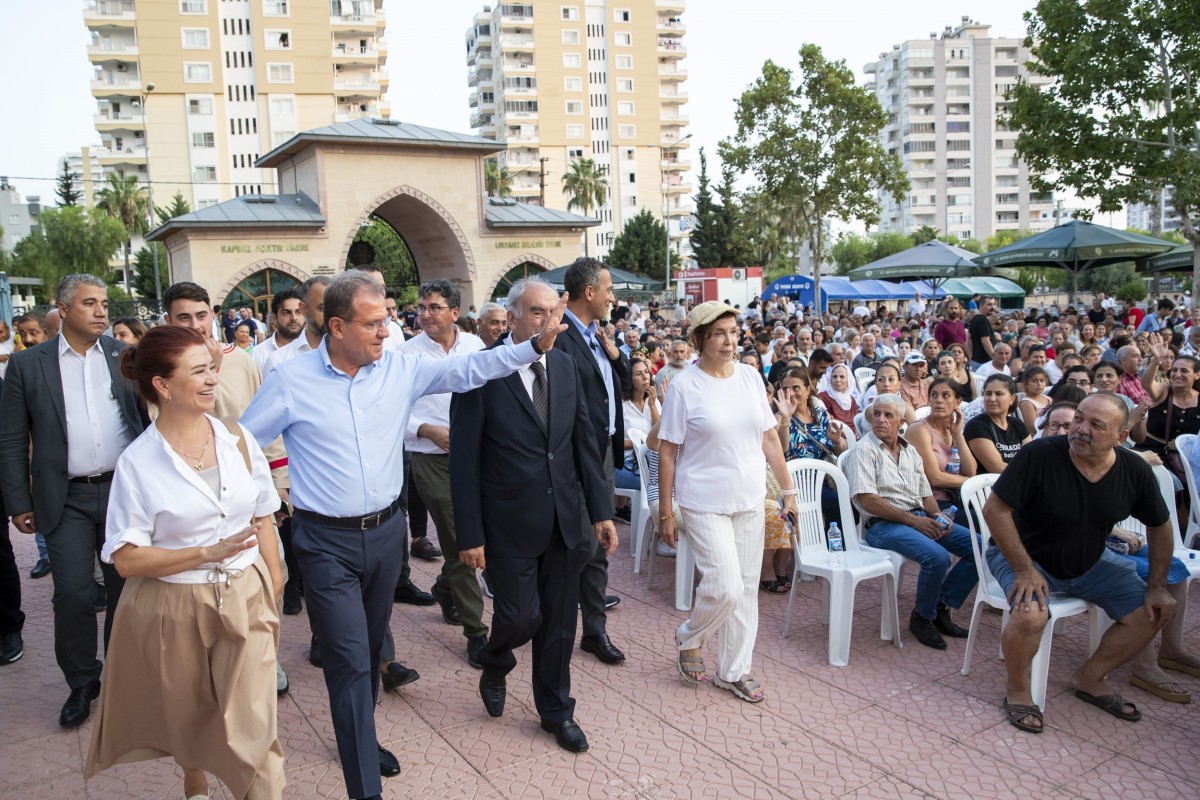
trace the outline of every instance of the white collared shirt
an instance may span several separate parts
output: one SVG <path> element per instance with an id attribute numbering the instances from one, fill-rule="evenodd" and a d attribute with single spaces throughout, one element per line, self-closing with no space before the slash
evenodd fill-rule
<path id="1" fill-rule="evenodd" d="M 254 346 L 250 353 L 252 360 L 262 374 L 264 370 L 264 366 L 271 355 L 277 352 L 280 348 L 276 339 L 276 335 L 273 334 L 261 343 Z"/>
<path id="2" fill-rule="evenodd" d="M 262 378 L 264 382 L 271 371 L 281 364 L 299 354 L 314 349 L 309 345 L 306 332 L 302 332 L 298 338 L 289 344 L 270 353 L 261 366 Z"/>
<path id="3" fill-rule="evenodd" d="M 255 517 L 269 516 L 280 507 L 279 497 L 274 488 L 265 456 L 253 437 L 243 428 L 253 472 L 248 473 L 235 436 L 218 419 L 206 417 L 212 426 L 219 474 L 220 494 L 216 496 L 202 477 L 171 448 L 154 424 L 138 437 L 119 459 L 112 484 L 106 522 L 107 535 L 100 557 L 107 563 L 112 563 L 113 553 L 125 545 L 150 546 L 173 550 L 210 545 L 244 530 Z M 227 569 L 247 569 L 259 554 L 256 545 L 222 564 Z M 204 565 L 178 575 L 159 578 L 173 583 L 198 583 L 206 580 L 200 571 L 213 565 Z M 275 537 L 272 531 L 259 531 L 268 543 Z"/>
<path id="4" fill-rule="evenodd" d="M 432 440 L 418 436 L 417 432 L 422 424 L 449 427 L 450 419 L 451 393 L 424 395 L 414 401 L 405 436 L 405 448 L 410 452 L 437 455 L 443 455 L 447 452 L 438 447 Z M 485 349 L 483 343 L 476 335 L 456 328 L 456 339 L 449 352 L 423 332 L 403 343 L 400 352 L 415 355 L 425 355 L 431 358 L 444 358 L 454 355 L 463 355 Z"/>
<path id="5" fill-rule="evenodd" d="M 532 362 L 521 367 L 517 372 L 532 402 L 534 398 L 533 389 L 535 383 L 536 377 L 531 367 Z M 538 357 L 537 361 L 541 363 L 547 376 L 547 387 L 548 385 L 548 374 L 546 358 L 544 353 Z M 505 341 L 505 345 L 510 346 L 517 346 L 510 335 Z"/>
<path id="6" fill-rule="evenodd" d="M 384 342 L 384 350 L 401 351 L 407 340 L 404 334 L 403 326 L 397 321 L 389 318 L 387 325 L 390 335 Z"/>
<path id="7" fill-rule="evenodd" d="M 82 356 L 73 350 L 61 333 L 58 350 L 67 430 L 67 469 L 69 477 L 89 476 L 113 470 L 119 457 L 133 439 L 124 420 L 103 349 L 99 338 Z"/>

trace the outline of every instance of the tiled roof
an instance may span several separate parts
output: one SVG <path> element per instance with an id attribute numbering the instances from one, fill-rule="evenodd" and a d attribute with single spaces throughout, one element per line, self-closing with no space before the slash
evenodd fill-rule
<path id="1" fill-rule="evenodd" d="M 180 228 L 215 227 L 286 227 L 315 228 L 324 226 L 326 220 L 316 203 L 304 193 L 279 195 L 246 195 L 203 208 L 171 219 L 148 234 L 145 239 L 153 241 L 162 238 L 169 233 Z"/>

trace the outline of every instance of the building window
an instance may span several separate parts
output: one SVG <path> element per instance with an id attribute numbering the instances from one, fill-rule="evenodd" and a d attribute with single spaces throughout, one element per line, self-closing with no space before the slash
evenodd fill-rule
<path id="1" fill-rule="evenodd" d="M 582 80 L 578 77 L 564 77 L 564 90 L 567 91 L 577 92 L 582 91 Z"/>
<path id="2" fill-rule="evenodd" d="M 572 6 L 563 6 L 561 9 L 561 19 L 565 21 L 577 21 L 579 18 L 579 14 L 578 7 Z"/>
<path id="3" fill-rule="evenodd" d="M 563 68 L 579 68 L 581 64 L 581 56 L 577 53 L 563 53 Z"/>
<path id="4" fill-rule="evenodd" d="M 622 101 L 617 103 L 618 111 L 618 115 L 625 116 L 631 116 L 635 114 L 635 104 L 631 101 Z"/>
<path id="5" fill-rule="evenodd" d="M 193 182 L 216 182 L 217 178 L 216 170 L 216 166 L 195 166 L 193 169 Z"/>
<path id="6" fill-rule="evenodd" d="M 627 207 L 636 207 L 637 203 L 637 199 L 636 196 L 622 196 L 622 206 Z"/>
<path id="7" fill-rule="evenodd" d="M 562 31 L 562 43 L 565 45 L 578 45 L 580 42 L 580 31 L 575 29 L 566 29 Z"/>
<path id="8" fill-rule="evenodd" d="M 566 101 L 566 115 L 583 115 L 583 105 L 581 101 Z"/>
<path id="9" fill-rule="evenodd" d="M 207 0 L 180 0 L 179 6 L 181 14 L 207 14 Z"/>
<path id="10" fill-rule="evenodd" d="M 285 95 L 283 96 L 272 96 L 270 99 L 270 111 L 272 115 L 294 115 L 295 109 L 294 96 Z"/>
<path id="11" fill-rule="evenodd" d="M 212 78 L 212 71 L 211 64 L 207 62 L 185 62 L 184 66 L 185 82 L 193 83 L 202 82 L 211 82 Z"/>
<path id="12" fill-rule="evenodd" d="M 614 9 L 614 21 L 620 23 L 627 23 L 631 21 L 631 11 L 627 9 Z"/>
<path id="13" fill-rule="evenodd" d="M 583 148 L 568 148 L 567 154 L 569 161 L 574 161 L 582 159 L 584 156 L 584 152 Z"/>
<path id="14" fill-rule="evenodd" d="M 634 80 L 627 78 L 620 78 L 616 80 L 616 90 L 620 92 L 634 92 Z"/>
<path id="15" fill-rule="evenodd" d="M 618 125 L 618 136 L 621 138 L 636 138 L 636 126 L 628 124 Z"/>
<path id="16" fill-rule="evenodd" d="M 263 12 L 264 16 L 283 16 L 285 17 L 289 15 L 288 0 L 263 0 Z"/>
<path id="17" fill-rule="evenodd" d="M 198 133 L 192 133 L 192 147 L 197 148 L 215 148 L 215 135 L 211 132 L 200 132 Z"/>
<path id="18" fill-rule="evenodd" d="M 264 32 L 266 49 L 271 50 L 291 50 L 290 31 L 286 30 L 267 30 Z"/>
<path id="19" fill-rule="evenodd" d="M 278 131 L 273 133 L 273 147 L 279 147 L 295 136 L 295 131 Z"/>
<path id="20" fill-rule="evenodd" d="M 214 112 L 211 98 L 190 98 L 188 101 L 188 113 L 191 115 L 210 115 Z"/>
<path id="21" fill-rule="evenodd" d="M 292 83 L 294 79 L 293 76 L 293 65 L 289 63 L 273 63 L 267 65 L 267 83 Z"/>
<path id="22" fill-rule="evenodd" d="M 182 43 L 183 49 L 207 49 L 210 47 L 209 40 L 209 30 L 202 28 L 197 29 L 187 28 L 181 29 Z"/>
<path id="23" fill-rule="evenodd" d="M 617 46 L 632 46 L 632 34 L 627 32 L 618 32 L 614 34 L 614 41 Z"/>
<path id="24" fill-rule="evenodd" d="M 566 138 L 571 139 L 582 139 L 584 136 L 584 129 L 582 125 L 576 124 L 566 125 Z"/>
<path id="25" fill-rule="evenodd" d="M 616 69 L 633 69 L 633 55 L 616 55 Z"/>

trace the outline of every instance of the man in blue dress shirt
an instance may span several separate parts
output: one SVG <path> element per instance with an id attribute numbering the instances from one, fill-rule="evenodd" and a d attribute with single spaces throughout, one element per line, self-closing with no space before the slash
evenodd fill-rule
<path id="1" fill-rule="evenodd" d="M 317 350 L 303 353 L 275 368 L 241 420 L 260 443 L 268 443 L 281 433 L 288 451 L 293 509 L 293 547 L 305 579 L 305 595 L 322 649 L 322 659 L 339 754 L 350 798 L 378 798 L 382 791 L 381 775 L 399 774 L 398 760 L 377 743 L 374 715 L 382 643 L 389 619 L 406 537 L 399 499 L 403 481 L 403 439 L 413 401 L 426 394 L 469 391 L 527 365 L 553 346 L 565 307 L 565 295 L 536 337 L 523 344 L 439 359 L 383 351 L 388 332 L 384 290 L 371 276 L 352 270 L 331 280 L 323 297 L 327 334 Z"/>

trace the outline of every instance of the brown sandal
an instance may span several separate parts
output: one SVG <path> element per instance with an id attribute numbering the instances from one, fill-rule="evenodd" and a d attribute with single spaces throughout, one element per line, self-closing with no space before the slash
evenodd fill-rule
<path id="1" fill-rule="evenodd" d="M 731 692 L 739 699 L 749 703 L 762 703 L 765 699 L 765 693 L 761 690 L 761 685 L 750 676 L 746 675 L 735 681 L 725 681 L 716 676 L 712 678 L 713 685 Z"/>
<path id="2" fill-rule="evenodd" d="M 1044 730 L 1043 714 L 1038 705 L 1012 704 L 1005 698 L 1002 704 L 1010 723 L 1020 730 L 1036 734 L 1042 734 Z M 1038 721 L 1038 727 L 1020 721 L 1027 716 L 1035 717 Z"/>
<path id="3" fill-rule="evenodd" d="M 686 685 L 697 686 L 704 679 L 694 677 L 691 673 L 698 673 L 703 676 L 705 667 L 702 655 L 694 654 L 699 653 L 699 649 L 690 651 L 678 650 L 677 667 L 681 680 Z"/>

